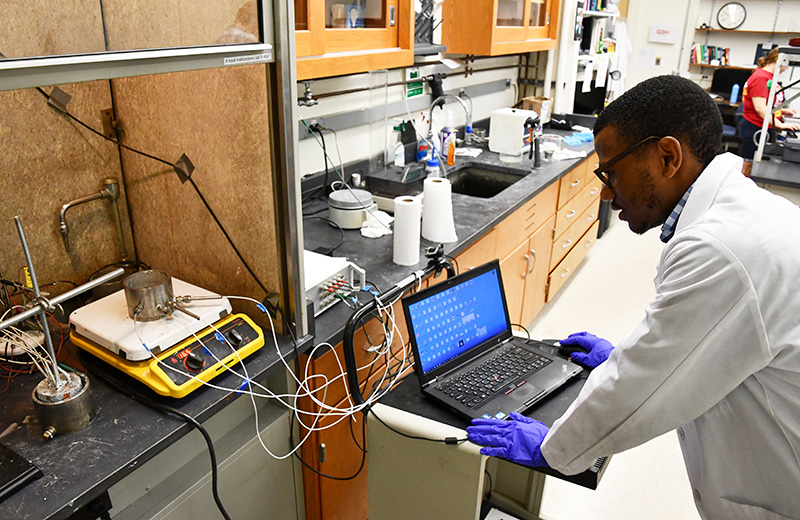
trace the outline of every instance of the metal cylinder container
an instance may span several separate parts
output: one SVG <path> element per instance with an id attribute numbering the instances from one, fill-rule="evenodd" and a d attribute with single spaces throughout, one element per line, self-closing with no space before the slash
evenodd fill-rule
<path id="1" fill-rule="evenodd" d="M 70 433 L 80 430 L 88 426 L 96 415 L 95 403 L 91 393 L 89 380 L 87 376 L 79 372 L 68 373 L 69 380 L 59 389 L 55 389 L 50 381 L 46 379 L 39 383 L 32 393 L 32 399 L 46 438 L 51 438 L 55 435 Z"/>
<path id="2" fill-rule="evenodd" d="M 145 270 L 133 274 L 127 277 L 124 282 L 124 287 L 129 317 L 137 321 L 155 321 L 162 318 L 166 315 L 165 309 L 169 308 L 167 304 L 173 300 L 173 290 L 171 277 L 166 272 L 158 270 Z"/>

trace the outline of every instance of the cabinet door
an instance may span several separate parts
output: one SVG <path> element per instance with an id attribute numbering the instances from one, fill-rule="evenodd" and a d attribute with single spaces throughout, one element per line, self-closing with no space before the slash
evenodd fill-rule
<path id="1" fill-rule="evenodd" d="M 457 256 L 456 260 L 459 272 L 465 272 L 472 268 L 476 267 L 496 258 L 496 237 L 497 233 L 496 229 L 493 229 Z"/>
<path id="2" fill-rule="evenodd" d="M 321 420 L 319 426 L 325 428 L 309 439 L 313 445 L 303 451 L 305 460 L 323 474 L 339 477 L 350 477 L 358 472 L 362 459 L 362 447 L 366 449 L 362 426 L 365 417 L 360 413 L 356 415 L 357 422 L 353 422 L 350 418 L 346 418 L 331 426 L 339 417 L 329 416 Z M 363 467 L 356 477 L 348 480 L 336 480 L 319 476 L 305 469 L 304 474 L 305 488 L 308 496 L 310 478 L 318 484 L 318 502 L 312 502 L 306 495 L 306 519 L 311 520 L 365 520 L 368 516 L 367 487 L 367 464 L 365 459 Z M 339 406 L 347 406 L 349 401 L 342 401 Z M 309 461 L 309 456 L 313 456 L 315 460 Z"/>
<path id="3" fill-rule="evenodd" d="M 522 311 L 525 294 L 525 284 L 531 268 L 531 260 L 529 254 L 530 244 L 530 240 L 525 240 L 505 258 L 501 260 L 500 265 L 508 310 L 509 314 L 509 318 L 512 324 L 521 324 L 527 327 L 527 324 L 521 322 Z"/>
<path id="4" fill-rule="evenodd" d="M 545 303 L 546 291 L 549 269 L 552 244 L 552 236 L 555 220 L 554 216 L 530 238 L 528 252 L 531 264 L 525 282 L 524 297 L 520 323 L 527 327 L 541 310 Z"/>
<path id="5" fill-rule="evenodd" d="M 347 74 L 413 64 L 413 31 L 414 15 L 410 0 L 363 0 L 356 2 L 337 0 L 295 0 L 295 31 L 298 80 Z"/>
<path id="6" fill-rule="evenodd" d="M 528 21 L 528 28 L 527 39 L 541 39 L 553 37 L 557 35 L 557 31 L 551 31 L 551 18 L 557 18 L 557 15 L 552 16 L 555 9 L 556 14 L 559 7 L 559 0 L 529 0 L 527 17 Z"/>

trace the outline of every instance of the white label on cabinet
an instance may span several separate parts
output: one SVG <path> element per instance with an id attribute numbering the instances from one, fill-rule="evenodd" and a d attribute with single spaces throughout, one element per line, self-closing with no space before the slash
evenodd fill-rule
<path id="1" fill-rule="evenodd" d="M 272 59 L 272 52 L 264 52 L 264 53 L 252 55 L 224 58 L 224 66 L 233 65 L 238 65 L 271 61 Z"/>

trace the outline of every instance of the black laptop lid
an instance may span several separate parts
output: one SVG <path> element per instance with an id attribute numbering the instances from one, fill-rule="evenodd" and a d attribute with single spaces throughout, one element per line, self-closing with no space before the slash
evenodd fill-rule
<path id="1" fill-rule="evenodd" d="M 488 263 L 458 275 L 403 299 L 404 312 L 415 357 L 415 368 L 423 385 L 443 373 L 447 372 L 511 337 L 511 331 L 498 260 Z"/>

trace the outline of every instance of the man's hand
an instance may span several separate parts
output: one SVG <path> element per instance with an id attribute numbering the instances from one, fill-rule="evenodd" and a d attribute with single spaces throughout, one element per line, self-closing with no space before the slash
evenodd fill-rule
<path id="1" fill-rule="evenodd" d="M 531 466 L 550 467 L 541 453 L 540 447 L 549 429 L 545 424 L 512 411 L 510 420 L 482 419 L 473 419 L 472 426 L 467 427 L 466 431 L 471 442 L 487 446 L 480 450 L 481 454 L 499 457 L 515 462 Z"/>
<path id="2" fill-rule="evenodd" d="M 582 352 L 573 352 L 570 359 L 589 368 L 594 368 L 603 363 L 610 355 L 614 348 L 610 342 L 587 332 L 580 332 L 572 334 L 567 338 L 560 341 L 560 345 L 576 345 L 581 347 L 587 351 L 586 353 Z"/>

